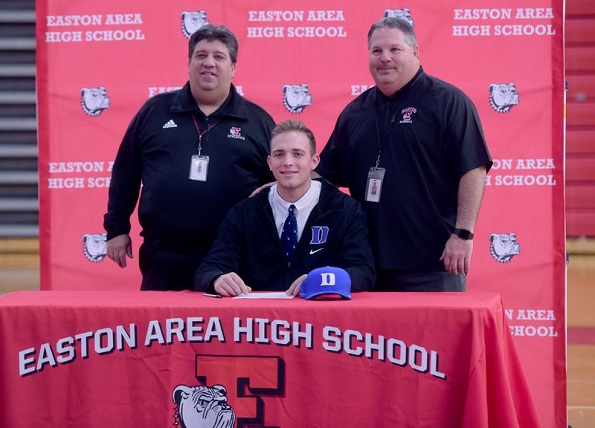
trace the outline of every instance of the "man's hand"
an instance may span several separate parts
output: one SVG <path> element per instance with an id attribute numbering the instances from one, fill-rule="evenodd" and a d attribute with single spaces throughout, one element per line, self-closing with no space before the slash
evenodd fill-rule
<path id="1" fill-rule="evenodd" d="M 463 274 L 463 273 L 467 274 L 469 270 L 471 257 L 473 249 L 473 240 L 464 240 L 453 234 L 446 243 L 446 244 L 440 260 L 444 262 L 444 266 L 446 271 L 454 275 Z"/>
<path id="2" fill-rule="evenodd" d="M 308 274 L 304 274 L 299 277 L 293 282 L 288 290 L 286 290 L 286 294 L 289 295 L 297 296 L 299 294 L 301 286 L 301 283 L 306 279 L 307 275 Z"/>
<path id="3" fill-rule="evenodd" d="M 263 185 L 254 190 L 249 196 L 251 198 L 255 196 L 261 192 L 263 190 L 270 187 L 275 184 L 275 182 L 271 182 Z"/>
<path id="4" fill-rule="evenodd" d="M 131 238 L 128 234 L 123 234 L 115 237 L 107 241 L 107 256 L 115 262 L 120 268 L 125 268 L 127 265 L 126 257 L 133 258 Z"/>
<path id="5" fill-rule="evenodd" d="M 247 286 L 241 278 L 241 277 L 234 272 L 232 272 L 222 275 L 215 280 L 214 284 L 214 288 L 215 292 L 223 296 L 236 296 L 242 294 L 246 294 L 251 291 L 251 287 Z"/>

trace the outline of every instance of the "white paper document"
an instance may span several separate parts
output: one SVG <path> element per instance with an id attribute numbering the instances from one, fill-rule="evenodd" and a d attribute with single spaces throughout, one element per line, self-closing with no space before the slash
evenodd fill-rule
<path id="1" fill-rule="evenodd" d="M 296 297 L 292 295 L 288 295 L 283 291 L 281 292 L 253 292 L 239 295 L 234 297 L 234 299 L 291 299 Z"/>

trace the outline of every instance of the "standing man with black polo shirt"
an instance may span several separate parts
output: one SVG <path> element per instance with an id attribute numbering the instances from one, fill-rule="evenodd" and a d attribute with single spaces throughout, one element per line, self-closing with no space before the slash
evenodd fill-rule
<path id="1" fill-rule="evenodd" d="M 376 291 L 464 291 L 473 247 L 473 232 L 482 200 L 486 174 L 492 164 L 476 109 L 470 99 L 456 87 L 426 74 L 420 64 L 419 49 L 413 28 L 407 21 L 396 18 L 385 18 L 372 25 L 368 34 L 369 68 L 376 85 L 351 102 L 339 116 L 332 134 L 321 155 L 321 160 L 316 172 L 336 185 L 348 187 L 352 196 L 361 202 L 367 214 L 372 246 L 376 261 L 377 280 Z"/>
<path id="2" fill-rule="evenodd" d="M 115 159 L 109 193 L 108 209 L 103 221 L 107 234 L 107 255 L 121 267 L 126 267 L 127 257 L 132 257 L 130 230 L 130 217 L 136 205 L 142 185 L 138 213 L 144 241 L 139 250 L 139 264 L 142 275 L 141 290 L 173 290 L 192 289 L 194 272 L 212 245 L 219 226 L 229 209 L 260 185 L 274 179 L 267 165 L 268 145 L 275 122 L 265 110 L 240 96 L 231 82 L 236 70 L 238 43 L 234 34 L 224 26 L 214 26 L 209 24 L 198 29 L 189 40 L 188 82 L 178 91 L 157 95 L 147 101 L 130 123 Z"/>

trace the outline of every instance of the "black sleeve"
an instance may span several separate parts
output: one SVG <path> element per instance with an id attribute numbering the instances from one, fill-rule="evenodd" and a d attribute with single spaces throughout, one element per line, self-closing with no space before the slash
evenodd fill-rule
<path id="1" fill-rule="evenodd" d="M 320 161 L 315 171 L 317 173 L 329 182 L 336 186 L 347 187 L 348 183 L 346 178 L 343 172 L 341 155 L 343 156 L 341 145 L 342 142 L 346 141 L 342 134 L 345 132 L 347 126 L 344 119 L 345 113 L 344 111 L 338 118 L 332 133 L 320 154 Z"/>
<path id="2" fill-rule="evenodd" d="M 131 122 L 122 140 L 113 165 L 109 191 L 107 212 L 104 216 L 104 228 L 107 233 L 108 240 L 116 236 L 129 233 L 131 228 L 130 219 L 139 197 L 141 181 L 141 163 L 138 146 L 138 131 L 141 121 L 141 112 L 139 112 Z"/>
<path id="3" fill-rule="evenodd" d="M 214 292 L 213 283 L 220 276 L 232 272 L 238 272 L 241 262 L 243 254 L 242 249 L 242 243 L 245 229 L 242 225 L 242 208 L 236 204 L 229 212 L 219 228 L 219 232 L 215 240 L 211 249 L 196 271 L 194 277 L 194 290 L 199 291 Z"/>

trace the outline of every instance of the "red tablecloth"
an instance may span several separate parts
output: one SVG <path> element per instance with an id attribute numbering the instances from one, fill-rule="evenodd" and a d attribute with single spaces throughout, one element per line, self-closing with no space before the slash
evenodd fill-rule
<path id="1" fill-rule="evenodd" d="M 533 403 L 507 325 L 499 295 L 488 293 L 356 293 L 351 301 L 260 300 L 205 297 L 199 293 L 183 292 L 22 291 L 0 296 L 0 427 L 225 427 L 234 421 L 237 427 L 445 427 L 539 427 Z"/>

